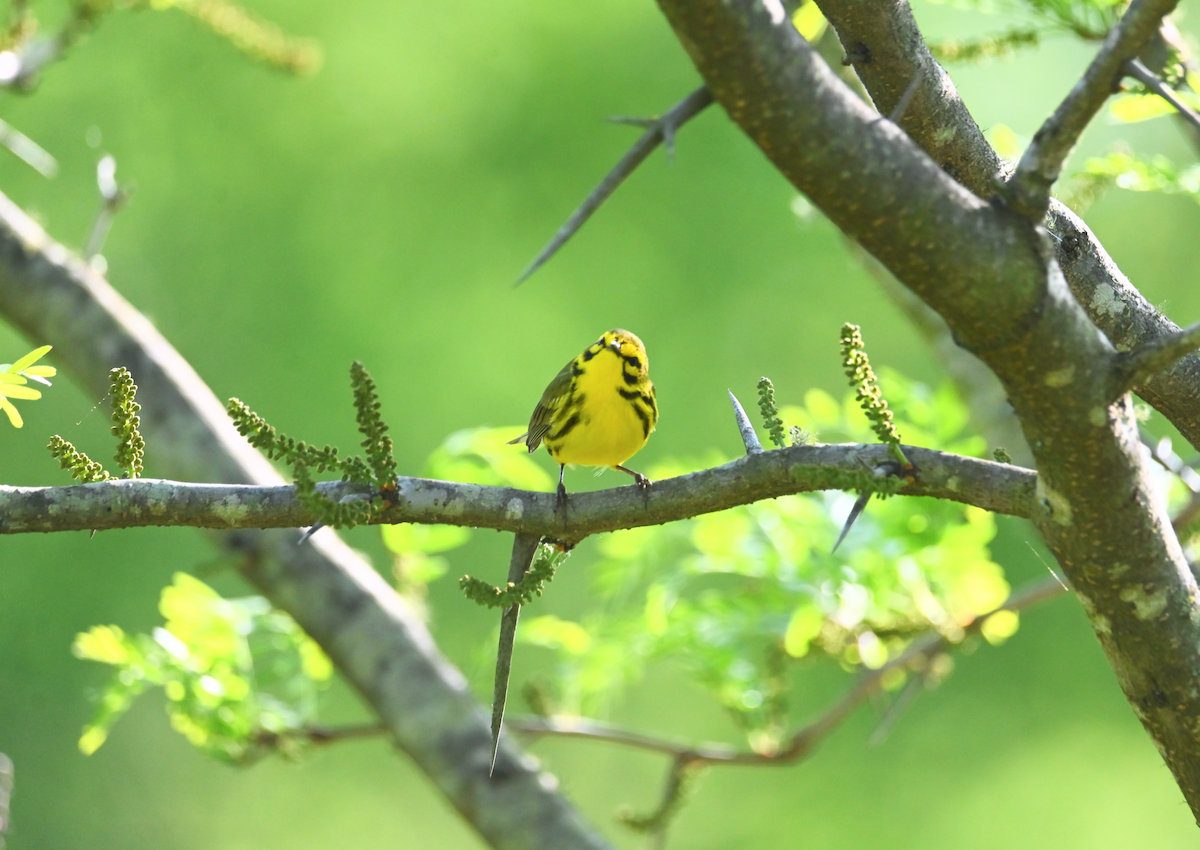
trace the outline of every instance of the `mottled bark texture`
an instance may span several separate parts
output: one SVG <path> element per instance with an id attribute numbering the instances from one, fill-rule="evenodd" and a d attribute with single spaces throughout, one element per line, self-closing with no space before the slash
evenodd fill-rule
<path id="1" fill-rule="evenodd" d="M 596 533 L 665 523 L 784 495 L 828 489 L 849 489 L 855 480 L 869 484 L 870 470 L 891 459 L 884 444 L 803 446 L 761 452 L 706 470 L 656 482 L 647 495 L 632 486 L 570 495 L 567 526 L 556 509 L 555 494 L 406 477 L 398 478 L 397 503 L 376 519 L 382 523 L 414 522 L 447 524 L 537 534 L 576 541 Z M 189 526 L 214 529 L 293 528 L 310 526 L 316 519 L 297 499 L 292 485 L 262 486 L 205 484 L 139 479 L 53 487 L 16 487 L 0 485 L 0 534 L 160 526 Z M 908 495 L 925 495 L 962 502 L 1002 514 L 1029 517 L 1035 509 L 1035 473 L 1022 467 L 905 446 L 904 453 L 921 471 L 920 478 L 899 492 Z M 318 488 L 334 501 L 362 489 L 342 481 L 318 484 Z"/>
<path id="2" fill-rule="evenodd" d="M 1200 816 L 1200 615 L 1197 587 L 1143 464 L 1129 395 L 1119 395 L 1119 354 L 1086 315 L 1067 287 L 1046 232 L 1000 203 L 984 201 L 950 176 L 895 125 L 873 112 L 838 79 L 773 4 L 746 0 L 660 0 L 660 6 L 719 103 L 790 182 L 946 320 L 960 344 L 984 361 L 998 375 L 1019 418 L 1038 467 L 1038 507 L 1032 519 L 1074 585 L 1129 702 L 1154 739 L 1193 810 Z M 885 16 L 895 3 L 859 4 Z M 893 87 L 903 92 L 913 77 L 901 77 Z"/>

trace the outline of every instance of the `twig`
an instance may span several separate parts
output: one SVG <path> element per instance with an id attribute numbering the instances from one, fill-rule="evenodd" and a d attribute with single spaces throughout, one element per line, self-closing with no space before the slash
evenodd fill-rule
<path id="1" fill-rule="evenodd" d="M 1183 119 L 1200 131 L 1200 116 L 1188 106 L 1180 100 L 1173 89 L 1165 83 L 1139 60 L 1135 57 L 1127 61 L 1124 67 L 1126 73 L 1141 82 L 1148 88 L 1172 105 Z"/>
<path id="2" fill-rule="evenodd" d="M 347 740 L 376 737 L 389 734 L 391 730 L 385 724 L 375 723 L 354 726 L 334 727 L 310 726 L 293 733 L 278 733 L 262 730 L 257 733 L 255 742 L 261 746 L 272 747 L 276 746 L 279 740 L 289 737 L 301 738 L 314 745 L 321 746 L 332 744 Z"/>
<path id="3" fill-rule="evenodd" d="M 558 251 L 652 152 L 661 143 L 665 141 L 669 152 L 673 149 L 674 133 L 689 120 L 713 103 L 713 97 L 707 87 L 701 87 L 687 96 L 658 119 L 647 122 L 645 132 L 559 229 L 550 241 L 520 275 L 513 286 L 519 286 Z M 619 119 L 624 123 L 642 123 L 631 119 Z"/>
<path id="4" fill-rule="evenodd" d="M 1123 355 L 1119 361 L 1117 379 L 1117 396 L 1138 387 L 1155 374 L 1167 368 L 1183 357 L 1200 348 L 1200 321 L 1180 331 L 1158 337 Z"/>
<path id="5" fill-rule="evenodd" d="M 191 483 L 143 478 L 58 487 L 19 487 L 0 484 L 0 534 L 161 526 L 220 528 L 301 528 L 313 525 L 315 516 L 297 500 L 295 486 Z M 888 447 L 881 444 L 802 445 L 748 455 L 717 467 L 655 482 L 655 499 L 648 507 L 634 486 L 574 494 L 569 532 L 572 540 L 611 530 L 659 524 L 785 495 L 829 489 L 858 489 L 876 481 L 871 470 L 890 462 Z M 402 476 L 397 479 L 396 502 L 369 521 L 390 524 L 405 522 L 453 524 L 563 537 L 561 515 L 555 516 L 556 495 L 501 487 L 471 485 Z M 943 498 L 1009 515 L 1029 517 L 1036 507 L 1036 473 L 1023 467 L 906 446 L 906 454 L 921 470 L 920 479 L 905 484 L 899 493 Z M 335 502 L 363 491 L 360 485 L 337 481 L 318 483 L 317 490 Z"/>
<path id="6" fill-rule="evenodd" d="M 491 719 L 492 746 L 489 775 L 494 772 L 509 683 L 516 632 L 521 605 L 512 605 L 503 611 L 500 628 Z M 539 543 L 539 535 L 523 533 L 515 534 L 508 575 L 509 586 L 517 584 L 523 579 L 531 564 Z"/>
<path id="7" fill-rule="evenodd" d="M 764 451 L 752 424 L 736 396 L 728 389 L 729 396 L 733 407 L 736 422 L 747 454 L 758 454 Z"/>
<path id="8" fill-rule="evenodd" d="M 815 720 L 793 734 L 786 744 L 773 754 L 739 750 L 724 744 L 708 743 L 690 744 L 627 729 L 607 723 L 571 716 L 531 717 L 512 718 L 507 724 L 510 729 L 531 737 L 550 735 L 589 739 L 661 753 L 682 760 L 715 764 L 778 765 L 802 760 L 861 703 L 880 688 L 887 673 L 895 669 L 908 667 L 917 659 L 938 652 L 948 645 L 946 638 L 936 630 L 915 638 L 905 651 L 879 668 L 864 673 L 854 685 Z M 1028 583 L 1012 593 L 1002 605 L 978 617 L 963 630 L 967 634 L 977 634 L 989 618 L 1002 611 L 1023 611 L 1060 596 L 1067 591 L 1055 578 Z"/>
<path id="9" fill-rule="evenodd" d="M 110 155 L 104 155 L 97 164 L 97 183 L 101 199 L 101 204 L 83 251 L 85 259 L 92 261 L 99 255 L 109 233 L 116 214 L 124 205 L 130 194 L 121 188 L 115 179 L 116 165 L 115 159 Z"/>
<path id="10" fill-rule="evenodd" d="M 0 144 L 7 148 L 16 156 L 47 178 L 53 178 L 58 172 L 58 163 L 54 157 L 31 139 L 4 121 L 0 120 Z"/>
<path id="11" fill-rule="evenodd" d="M 1081 134 L 1116 88 L 1125 72 L 1126 61 L 1135 57 L 1157 31 L 1163 18 L 1174 10 L 1178 0 L 1133 0 L 1121 19 L 1110 32 L 1087 70 L 1053 114 L 1045 121 L 1026 150 L 1007 186 L 1008 201 L 1017 212 L 1040 223 L 1048 210 L 1051 188 L 1059 176 L 1064 163 Z"/>

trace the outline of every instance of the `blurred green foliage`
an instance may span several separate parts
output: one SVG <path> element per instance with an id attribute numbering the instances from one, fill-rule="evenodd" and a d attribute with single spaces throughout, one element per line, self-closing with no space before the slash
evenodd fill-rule
<path id="1" fill-rule="evenodd" d="M 114 666 L 113 677 L 98 698 L 99 707 L 79 741 L 79 749 L 90 756 L 105 742 L 113 725 L 130 707 L 135 698 L 150 688 L 161 687 L 167 698 L 167 710 L 173 728 L 204 753 L 226 763 L 245 764 L 272 750 L 288 754 L 297 752 L 304 742 L 307 727 L 316 720 L 317 694 L 329 681 L 333 668 L 324 653 L 286 614 L 273 610 L 264 598 L 225 599 L 195 577 L 177 573 L 172 584 L 163 590 L 158 609 L 166 621 L 150 634 L 127 635 L 119 626 L 97 626 L 77 636 L 72 648 L 77 657 Z"/>
<path id="2" fill-rule="evenodd" d="M 996 532 L 992 515 L 972 507 L 929 499 L 904 498 L 873 503 L 839 555 L 830 554 L 844 500 L 833 494 L 789 496 L 663 526 L 626 530 L 607 535 L 599 542 L 600 560 L 590 568 L 596 609 L 575 622 L 552 615 L 528 617 L 522 624 L 517 640 L 551 649 L 559 663 L 549 703 L 563 713 L 602 711 L 654 661 L 680 666 L 732 715 L 757 751 L 772 752 L 793 723 L 787 707 L 793 677 L 808 668 L 798 660 L 823 655 L 849 670 L 878 668 L 901 653 L 914 636 L 933 629 L 954 643 L 964 639 L 963 627 L 1004 602 L 1010 587 L 987 549 Z M 936 391 L 885 370 L 883 384 L 900 423 L 915 445 L 982 455 L 983 440 L 964 433 L 968 414 L 948 383 Z M 823 440 L 873 441 L 872 424 L 852 392 L 840 403 L 821 390 L 809 390 L 803 407 L 784 407 L 786 423 L 820 431 Z M 696 463 L 661 462 L 651 474 L 660 479 L 724 461 L 714 452 Z M 999 641 L 1016 630 L 1015 615 L 985 635 Z M 898 688 L 906 678 L 902 670 L 888 684 Z"/>
<path id="3" fill-rule="evenodd" d="M 714 108 L 682 133 L 675 163 L 653 157 L 561 256 L 515 294 L 505 286 L 628 143 L 599 120 L 610 113 L 655 113 L 698 84 L 692 67 L 652 4 L 259 3 L 254 6 L 292 31 L 321 37 L 327 60 L 321 75 L 297 83 L 251 66 L 218 40 L 199 36 L 183 15 L 113 14 L 43 75 L 36 96 L 0 92 L 6 119 L 53 152 L 62 165 L 50 183 L 11 156 L 0 162 L 4 190 L 60 240 L 76 245 L 96 214 L 96 158 L 110 151 L 136 190 L 105 248 L 111 282 L 144 311 L 217 390 L 254 399 L 270 418 L 347 446 L 355 438 L 342 406 L 326 400 L 343 380 L 330 365 L 360 357 L 374 364 L 384 398 L 396 401 L 397 463 L 413 472 L 446 434 L 473 423 L 517 422 L 541 388 L 544 364 L 566 359 L 609 326 L 634 327 L 652 347 L 664 423 L 643 453 L 648 463 L 740 450 L 723 390 L 751 391 L 758 375 L 776 376 L 782 399 L 800 388 L 842 386 L 830 335 L 847 317 L 869 331 L 876 360 L 937 381 L 933 356 L 846 249 L 841 236 L 795 194 Z M 828 847 L 1193 847 L 1195 827 L 1074 605 L 1049 606 L 1022 620 L 1019 639 L 965 664 L 935 699 L 910 712 L 881 751 L 862 746 L 874 720 L 863 711 L 806 766 L 788 771 L 712 771 L 679 825 L 671 846 L 774 848 L 797 840 Z M 180 566 L 201 564 L 212 556 L 202 537 L 171 530 L 0 539 L 0 746 L 18 765 L 12 846 L 323 847 L 482 846 L 419 772 L 386 744 L 343 744 L 302 772 L 269 761 L 252 772 L 228 772 L 193 758 L 146 698 L 133 708 L 95 757 L 84 760 L 72 744 L 83 712 L 79 666 L 63 651 L 71 635 L 98 621 L 144 633 L 161 587 Z M 1200 210 L 1184 199 L 1112 192 L 1089 211 L 1089 223 L 1152 302 L 1183 320 L 1200 308 L 1194 235 Z M 1095 48 L 1061 38 L 1015 54 L 1011 61 L 950 69 L 979 125 L 1028 138 L 1077 77 Z M 431 626 L 444 653 L 476 678 L 489 677 L 490 664 L 476 662 L 475 647 L 493 644 L 494 617 L 417 567 L 417 556 L 445 567 L 447 553 L 479 575 L 507 561 L 502 535 L 474 532 L 461 547 L 438 533 L 398 544 L 429 607 Z M 537 750 L 574 801 L 603 828 L 618 802 L 653 798 L 661 779 L 661 762 L 573 741 L 539 741 Z M 745 737 L 726 722 L 746 712 L 724 708 L 694 673 L 650 657 L 638 689 L 611 707 L 615 720 L 705 739 Z M 60 429 L 83 447 L 110 445 L 96 402 L 65 383 L 27 412 L 36 428 L 8 432 L 0 466 L 6 483 L 43 484 L 55 474 L 41 449 L 45 434 Z M 576 627 L 548 622 L 567 652 L 595 639 L 593 558 L 601 546 L 584 544 L 532 612 Z M 1030 28 L 1024 6 L 1004 3 L 993 20 L 918 1 L 915 13 L 931 42 L 976 42 L 987 31 Z M 1185 164 L 1194 154 L 1169 123 L 1095 124 L 1078 156 L 1105 156 L 1115 138 L 1127 139 L 1144 160 L 1159 154 Z M 835 661 L 815 638 L 787 674 L 805 673 L 790 711 L 818 708 L 844 686 L 843 656 Z M 1019 521 L 1001 520 L 988 548 L 1014 581 L 1046 576 L 1035 538 Z M 359 698 L 336 681 L 327 694 L 327 715 L 351 723 L 363 718 Z M 520 653 L 518 676 L 566 663 L 558 651 Z M 802 409 L 836 422 L 844 406 L 818 388 Z M 372 529 L 349 536 L 382 564 L 391 555 Z M 39 0 L 43 32 L 53 32 L 71 6 Z M 236 577 L 221 575 L 212 582 L 226 597 L 248 593 Z M 734 571 L 697 575 L 693 581 L 759 581 Z M 645 618 L 648 579 L 626 601 Z M 853 538 L 877 533 L 873 503 Z M 798 617 L 791 644 L 795 649 L 816 621 Z M 905 441 L 941 429 L 905 422 Z M 16 334 L 0 327 L 0 345 L 18 351 Z M 613 835 L 619 847 L 641 846 L 641 838 Z M 831 497 L 836 518 L 850 497 Z M 598 600 L 621 616 L 620 598 Z M 704 556 L 689 540 L 679 552 Z"/>

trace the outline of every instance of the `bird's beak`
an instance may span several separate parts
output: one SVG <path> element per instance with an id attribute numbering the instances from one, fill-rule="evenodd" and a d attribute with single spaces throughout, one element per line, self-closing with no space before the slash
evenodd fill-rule
<path id="1" fill-rule="evenodd" d="M 609 343 L 608 347 L 612 349 L 618 356 L 621 354 L 621 344 L 619 340 L 615 339 Z"/>

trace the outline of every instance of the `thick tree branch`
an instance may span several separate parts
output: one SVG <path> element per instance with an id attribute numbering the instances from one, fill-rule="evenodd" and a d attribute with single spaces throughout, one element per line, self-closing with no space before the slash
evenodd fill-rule
<path id="1" fill-rule="evenodd" d="M 634 486 L 568 495 L 568 523 L 564 526 L 554 494 L 407 477 L 398 478 L 398 503 L 378 516 L 378 523 L 418 522 L 448 524 L 551 536 L 576 542 L 592 534 L 669 522 L 794 493 L 872 485 L 874 467 L 890 461 L 886 446 L 878 444 L 808 445 L 754 453 L 714 468 L 657 482 L 648 495 Z M 138 479 L 52 487 L 17 487 L 0 485 L 0 534 L 178 525 L 211 528 L 302 528 L 316 519 L 297 500 L 291 485 L 261 486 L 208 484 Z M 904 453 L 918 466 L 918 478 L 899 492 L 905 495 L 932 496 L 971 504 L 999 513 L 1027 517 L 1034 514 L 1036 475 L 1029 470 L 1008 464 L 905 446 Z M 318 489 L 335 501 L 360 489 L 344 482 L 325 482 Z"/>
<path id="2" fill-rule="evenodd" d="M 1200 675 L 1200 592 L 1170 528 L 1163 504 L 1151 489 L 1128 396 L 1114 404 L 1109 396 L 1118 355 L 1072 298 L 1048 248 L 1032 223 L 970 196 L 874 115 L 822 64 L 794 30 L 753 0 L 660 0 L 661 7 L 720 104 L 793 184 L 947 320 L 959 343 L 980 357 L 998 375 L 1021 422 L 1038 467 L 1038 508 L 1032 519 L 1071 580 L 1130 703 L 1154 739 L 1196 814 L 1200 813 L 1200 692 L 1193 685 Z M 863 4 L 882 16 L 891 4 Z"/>
<path id="3" fill-rule="evenodd" d="M 491 846 L 516 850 L 532 846 L 597 850 L 608 846 L 553 788 L 554 781 L 502 746 L 494 778 L 489 779 L 490 739 L 485 712 L 471 695 L 463 675 L 442 657 L 422 621 L 373 569 L 334 534 L 322 534 L 298 548 L 294 530 L 256 532 L 241 530 L 214 535 L 214 541 L 235 559 L 245 577 L 280 608 L 288 612 L 322 646 L 345 678 L 363 695 L 402 747 Z M 0 312 L 33 339 L 54 345 L 56 357 L 91 394 L 107 391 L 107 370 L 126 365 L 137 380 L 150 462 L 168 474 L 199 480 L 215 478 L 244 483 L 279 484 L 281 476 L 235 432 L 220 402 L 156 329 L 100 277 L 48 236 L 4 196 L 0 195 Z"/>
<path id="4" fill-rule="evenodd" d="M 907 2 L 865 3 L 854 0 L 817 0 L 837 33 L 858 75 L 879 110 L 886 115 L 895 109 L 904 91 L 903 84 L 924 67 L 927 75 L 900 123 L 912 139 L 949 174 L 982 199 L 992 198 L 1002 186 L 1005 167 L 967 110 L 945 70 L 931 56 Z M 1129 351 L 1162 335 L 1177 332 L 1180 328 L 1161 314 L 1133 287 L 1086 225 L 1061 203 L 1052 200 L 1047 219 L 1057 259 L 1072 292 L 1090 318 L 1120 351 Z M 1136 388 L 1139 395 L 1167 418 L 1195 448 L 1200 449 L 1200 357 L 1192 353 Z"/>
<path id="5" fill-rule="evenodd" d="M 1007 188 L 1006 195 L 1014 209 L 1039 223 L 1047 213 L 1051 188 L 1056 181 L 1066 160 L 1082 133 L 1110 96 L 1118 89 L 1128 61 L 1135 58 L 1157 33 L 1164 17 L 1173 11 L 1179 0 L 1133 0 L 1122 18 L 1110 32 L 1083 76 L 1056 110 L 1043 124 L 1024 153 Z"/>

